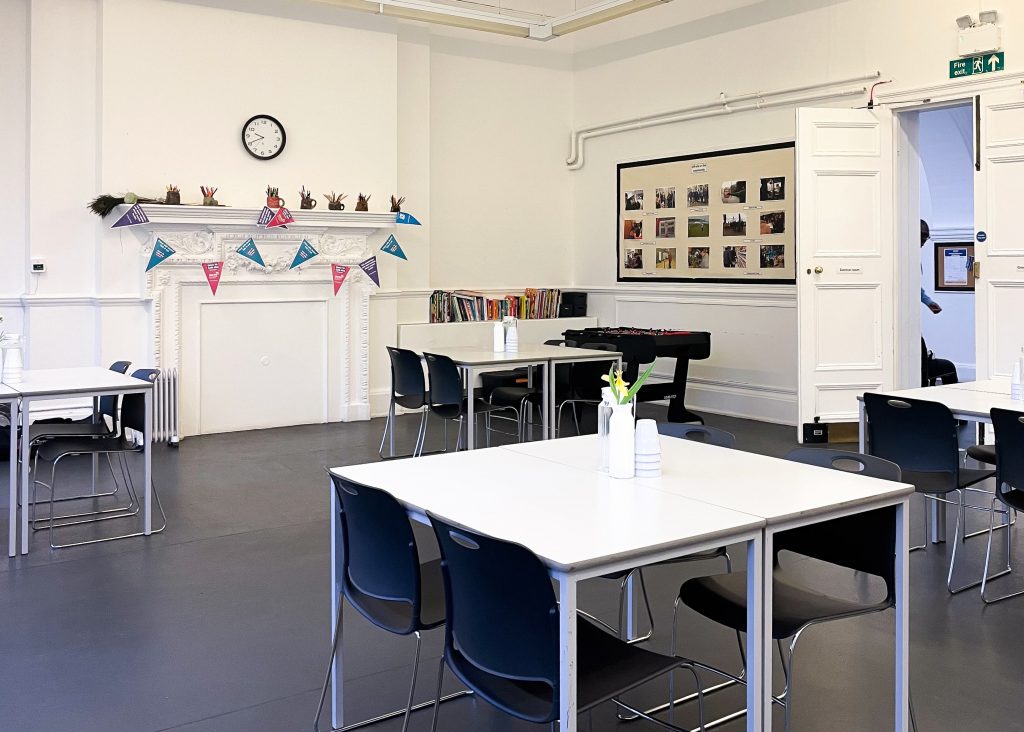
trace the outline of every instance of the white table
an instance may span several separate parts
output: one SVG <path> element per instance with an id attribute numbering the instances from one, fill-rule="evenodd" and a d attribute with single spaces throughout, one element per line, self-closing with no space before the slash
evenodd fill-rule
<path id="1" fill-rule="evenodd" d="M 876 391 L 888 397 L 916 399 L 941 403 L 948 407 L 956 419 L 984 424 L 991 424 L 990 410 L 994 407 L 1024 412 L 1024 403 L 1009 398 L 1009 379 L 989 380 L 888 391 Z M 933 543 L 944 543 L 946 536 L 946 504 L 939 501 L 929 501 L 931 513 L 931 534 Z M 859 450 L 865 452 L 867 437 L 867 420 L 864 400 L 862 394 L 859 399 Z"/>
<path id="2" fill-rule="evenodd" d="M 151 513 L 152 477 L 152 444 L 153 388 L 152 383 L 100 367 L 72 368 L 23 371 L 21 381 L 6 385 L 19 393 L 21 398 L 21 430 L 22 434 L 21 455 L 21 553 L 27 555 L 29 548 L 29 535 L 28 514 L 30 477 L 30 442 L 27 438 L 30 431 L 30 407 L 32 402 L 87 396 L 98 398 L 103 396 L 141 393 L 145 395 L 145 423 L 149 432 L 144 438 L 143 535 L 150 535 L 152 527 Z M 17 512 L 17 502 L 12 502 L 10 512 Z"/>
<path id="3" fill-rule="evenodd" d="M 746 542 L 748 578 L 747 653 L 751 660 L 750 683 L 747 690 L 748 730 L 760 730 L 763 701 L 759 673 L 766 644 L 761 606 L 763 520 L 745 513 L 701 502 L 650 487 L 612 480 L 600 472 L 558 464 L 501 448 L 488 449 L 331 469 L 338 475 L 385 490 L 402 503 L 413 518 L 424 522 L 427 511 L 479 532 L 524 545 L 537 554 L 559 586 L 560 614 L 560 717 L 562 730 L 576 730 L 576 636 L 577 582 L 735 542 Z M 335 493 L 332 488 L 332 619 L 337 617 L 340 599 L 340 525 Z M 338 650 L 333 677 L 333 724 L 338 727 L 343 725 L 343 653 Z"/>
<path id="4" fill-rule="evenodd" d="M 0 383 L 0 405 L 9 405 L 10 411 L 9 477 L 9 504 L 12 508 L 9 512 L 9 558 L 17 555 L 17 474 L 18 466 L 17 439 L 19 419 L 19 404 L 20 396 L 18 392 Z"/>
<path id="5" fill-rule="evenodd" d="M 621 366 L 621 353 L 590 349 L 543 345 L 521 345 L 517 352 L 495 352 L 487 349 L 467 348 L 440 348 L 430 352 L 450 357 L 464 374 L 469 398 L 466 418 L 467 426 L 467 449 L 472 450 L 475 446 L 475 415 L 473 394 L 475 382 L 480 373 L 502 367 L 506 368 L 541 366 L 544 370 L 543 390 L 545 407 L 542 411 L 544 437 L 553 436 L 557 427 L 554 408 L 555 396 L 555 365 L 562 363 L 617 360 Z"/>
<path id="6" fill-rule="evenodd" d="M 914 486 L 891 482 L 682 439 L 661 436 L 662 477 L 614 481 L 627 487 L 640 486 L 758 516 L 765 521 L 763 541 L 763 612 L 767 623 L 771 617 L 772 587 L 773 535 L 795 527 L 883 507 L 896 506 L 897 551 L 896 578 L 896 709 L 895 730 L 907 729 L 909 648 L 908 563 L 909 554 L 908 507 Z M 539 457 L 556 463 L 596 472 L 598 463 L 598 437 L 586 436 L 547 442 L 511 445 L 500 448 L 525 456 Z M 760 656 L 765 662 L 762 672 L 765 728 L 771 727 L 772 650 L 770 633 L 763 633 L 765 646 Z"/>

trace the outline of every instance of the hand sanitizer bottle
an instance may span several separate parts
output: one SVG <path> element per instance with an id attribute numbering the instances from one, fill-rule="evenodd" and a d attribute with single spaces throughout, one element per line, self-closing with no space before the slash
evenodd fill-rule
<path id="1" fill-rule="evenodd" d="M 504 328 L 501 321 L 495 321 L 493 328 L 493 352 L 503 352 L 505 349 L 505 335 Z"/>

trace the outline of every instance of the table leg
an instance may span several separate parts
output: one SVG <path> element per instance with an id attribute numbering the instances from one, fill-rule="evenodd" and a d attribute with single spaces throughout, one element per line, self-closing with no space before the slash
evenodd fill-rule
<path id="1" fill-rule="evenodd" d="M 770 633 L 772 606 L 772 534 L 765 531 L 747 543 L 747 569 L 746 698 L 746 729 L 750 732 L 758 732 L 771 729 L 772 638 Z"/>
<path id="2" fill-rule="evenodd" d="M 627 640 L 632 640 L 638 636 L 636 605 L 636 600 L 635 573 L 628 575 L 625 588 L 626 598 L 626 615 L 625 619 L 626 637 Z"/>
<path id="3" fill-rule="evenodd" d="M 895 650 L 895 730 L 901 732 L 908 729 L 909 681 L 909 500 L 906 499 L 897 506 L 896 515 L 895 601 L 896 605 Z"/>
<path id="4" fill-rule="evenodd" d="M 473 450 L 475 446 L 475 413 L 474 409 L 475 395 L 475 372 L 472 366 L 468 366 L 466 370 L 467 378 L 466 390 L 467 396 L 466 434 L 467 446 L 467 450 Z"/>
<path id="5" fill-rule="evenodd" d="M 859 402 L 859 436 L 858 449 L 861 454 L 866 454 L 866 417 L 865 402 L 861 399 Z"/>
<path id="6" fill-rule="evenodd" d="M 545 400 L 545 408 L 548 413 L 549 435 L 551 439 L 557 438 L 558 422 L 558 418 L 555 406 L 555 374 L 557 370 L 557 364 L 553 361 L 549 361 L 546 369 Z"/>
<path id="7" fill-rule="evenodd" d="M 149 536 L 152 532 L 152 454 L 153 432 L 153 389 L 148 389 L 144 392 L 145 400 L 145 427 L 146 431 L 143 436 L 144 442 L 144 475 L 143 528 L 143 534 Z"/>
<path id="8" fill-rule="evenodd" d="M 548 374 L 552 369 L 549 361 L 539 365 L 543 370 L 542 393 L 542 405 L 541 409 L 542 415 L 542 439 L 546 440 L 550 438 L 549 431 L 549 427 L 551 420 L 547 404 L 548 382 Z"/>
<path id="9" fill-rule="evenodd" d="M 91 460 L 91 479 L 92 493 L 95 494 L 97 490 L 98 477 L 99 471 L 99 453 L 93 453 Z M 100 398 L 94 395 L 93 400 L 93 411 L 91 423 L 96 424 L 101 417 L 99 415 L 99 408 Z"/>
<path id="10" fill-rule="evenodd" d="M 333 656 L 330 693 L 332 728 L 336 729 L 344 726 L 343 659 L 343 640 L 338 625 L 342 620 L 343 599 L 342 594 L 343 547 L 340 517 L 340 507 L 337 494 L 333 486 L 333 482 L 329 480 L 328 484 L 330 492 L 332 524 L 331 539 L 331 576 L 330 581 L 331 605 L 331 634 L 329 638 L 333 640 L 335 632 L 339 633 Z"/>
<path id="11" fill-rule="evenodd" d="M 35 476 L 30 476 L 30 443 L 29 437 L 30 414 L 30 399 L 23 397 L 21 409 L 21 431 L 22 435 L 21 448 L 21 517 L 20 525 L 21 539 L 21 554 L 27 554 L 29 550 L 29 528 L 28 524 L 29 510 L 29 495 L 30 479 Z"/>
<path id="12" fill-rule="evenodd" d="M 575 579 L 563 574 L 556 577 L 559 583 L 560 603 L 559 616 L 560 638 L 560 661 L 559 716 L 561 732 L 574 732 L 577 728 L 577 669 L 576 665 L 577 617 L 577 589 Z"/>
<path id="13" fill-rule="evenodd" d="M 17 437 L 20 412 L 18 401 L 12 401 L 10 407 L 9 473 L 9 557 L 14 557 L 17 553 L 18 519 L 18 504 L 17 500 L 18 490 L 18 442 Z"/>

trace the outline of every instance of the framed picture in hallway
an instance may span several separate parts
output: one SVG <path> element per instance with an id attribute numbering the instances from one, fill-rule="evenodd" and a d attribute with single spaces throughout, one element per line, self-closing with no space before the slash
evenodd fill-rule
<path id="1" fill-rule="evenodd" d="M 619 282 L 758 282 L 784 284 L 795 283 L 795 142 L 765 145 L 622 163 L 617 166 L 616 275 Z"/>
<path id="2" fill-rule="evenodd" d="M 974 244 L 971 242 L 935 243 L 935 291 L 964 292 L 973 292 L 975 288 L 974 259 Z"/>

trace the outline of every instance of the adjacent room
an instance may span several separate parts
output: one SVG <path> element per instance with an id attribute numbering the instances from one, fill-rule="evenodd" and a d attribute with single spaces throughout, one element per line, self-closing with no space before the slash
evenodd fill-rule
<path id="1" fill-rule="evenodd" d="M 1018 213 L 1024 185 L 1024 8 L 946 0 L 502 0 L 2 0 L 0 87 L 8 146 L 0 170 L 0 533 L 9 558 L 0 565 L 0 729 L 22 732 L 527 732 L 531 730 L 1024 730 L 1017 681 L 1024 672 L 1024 583 L 1017 511 L 1024 509 L 1024 267 Z"/>

